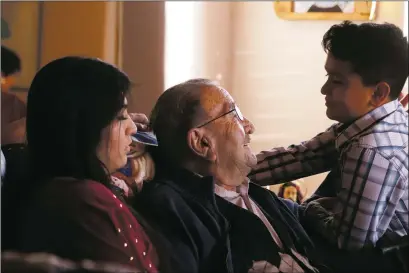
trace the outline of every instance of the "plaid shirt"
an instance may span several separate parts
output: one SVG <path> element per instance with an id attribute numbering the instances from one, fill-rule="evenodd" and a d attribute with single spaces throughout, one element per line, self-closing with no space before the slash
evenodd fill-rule
<path id="1" fill-rule="evenodd" d="M 250 175 L 252 181 L 261 185 L 276 184 L 338 168 L 339 174 L 333 182 L 336 189 L 335 205 L 330 211 L 314 201 L 308 204 L 306 212 L 323 236 L 337 244 L 339 248 L 352 249 L 358 249 L 367 246 L 374 246 L 381 237 L 396 243 L 400 236 L 408 234 L 408 114 L 399 102 L 395 100 L 377 108 L 349 125 L 341 124 L 336 124 L 312 139 L 299 145 L 293 145 L 287 148 L 277 148 L 257 154 L 258 164 Z M 308 213 L 308 207 L 312 213 Z"/>

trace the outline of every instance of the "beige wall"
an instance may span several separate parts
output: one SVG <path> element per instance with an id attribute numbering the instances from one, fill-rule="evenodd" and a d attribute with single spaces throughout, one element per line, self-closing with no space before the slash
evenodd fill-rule
<path id="1" fill-rule="evenodd" d="M 228 90 L 231 90 L 233 86 L 232 82 L 234 74 L 232 67 L 233 62 L 235 57 L 234 53 L 236 46 L 234 43 L 233 34 L 236 30 L 237 19 L 236 21 L 233 17 L 233 11 L 234 3 L 228 2 L 204 2 L 201 9 L 204 22 L 203 23 L 202 32 L 203 52 L 202 61 L 203 65 L 202 70 L 201 77 L 210 78 L 217 80 Z"/>

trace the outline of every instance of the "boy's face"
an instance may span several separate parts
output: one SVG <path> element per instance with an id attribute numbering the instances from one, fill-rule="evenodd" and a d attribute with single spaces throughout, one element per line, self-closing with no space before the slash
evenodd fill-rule
<path id="1" fill-rule="evenodd" d="M 343 123 L 347 123 L 356 119 L 364 115 L 373 109 L 371 101 L 374 94 L 375 88 L 364 86 L 362 79 L 359 75 L 353 72 L 350 63 L 348 62 L 337 59 L 329 52 L 325 66 L 328 78 L 321 90 L 321 92 L 325 97 L 325 103 L 327 107 L 326 113 L 328 118 Z"/>

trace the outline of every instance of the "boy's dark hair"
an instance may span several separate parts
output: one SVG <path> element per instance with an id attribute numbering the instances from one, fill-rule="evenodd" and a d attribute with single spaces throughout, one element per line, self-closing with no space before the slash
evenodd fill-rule
<path id="1" fill-rule="evenodd" d="M 2 75 L 6 77 L 15 73 L 19 72 L 21 69 L 21 61 L 18 55 L 13 51 L 3 46 L 1 46 L 1 69 Z"/>
<path id="2" fill-rule="evenodd" d="M 348 21 L 344 21 L 343 23 L 332 26 L 323 36 L 322 45 L 326 53 L 331 53 L 337 59 L 351 63 L 353 71 L 361 77 L 364 85 L 374 85 L 383 81 L 389 84 L 390 88 L 390 99 L 396 99 L 401 92 L 408 76 L 408 42 L 401 29 L 394 25 L 387 23 L 381 24 L 369 23 L 365 23 L 358 25 Z"/>

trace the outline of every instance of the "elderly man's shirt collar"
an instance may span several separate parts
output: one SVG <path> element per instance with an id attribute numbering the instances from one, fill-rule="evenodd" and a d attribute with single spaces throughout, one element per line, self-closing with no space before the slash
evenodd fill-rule
<path id="1" fill-rule="evenodd" d="M 215 193 L 219 196 L 227 200 L 237 198 L 239 195 L 244 196 L 248 196 L 249 184 L 250 180 L 247 178 L 246 177 L 244 181 L 241 185 L 237 186 L 235 191 L 225 189 L 225 188 L 215 183 Z"/>

